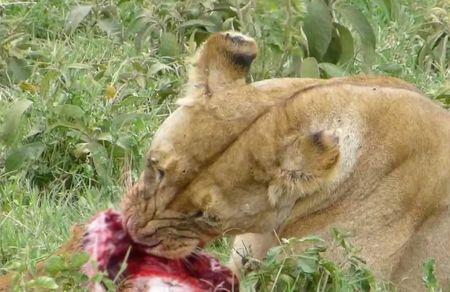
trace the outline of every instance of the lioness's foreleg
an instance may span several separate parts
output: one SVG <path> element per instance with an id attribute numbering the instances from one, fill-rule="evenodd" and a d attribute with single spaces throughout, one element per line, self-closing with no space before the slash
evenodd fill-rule
<path id="1" fill-rule="evenodd" d="M 423 280 L 423 263 L 429 259 L 434 258 L 436 262 L 436 275 L 440 285 L 445 291 L 449 291 L 450 287 L 450 206 L 445 206 L 425 220 L 417 230 L 413 237 L 409 241 L 403 252 L 400 260 L 391 277 L 392 281 L 396 284 L 400 291 L 425 291 Z"/>

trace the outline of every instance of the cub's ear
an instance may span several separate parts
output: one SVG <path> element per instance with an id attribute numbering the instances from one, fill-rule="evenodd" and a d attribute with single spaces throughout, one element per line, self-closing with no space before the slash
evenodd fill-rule
<path id="1" fill-rule="evenodd" d="M 240 84 L 245 84 L 245 78 L 249 71 L 252 62 L 255 58 L 257 54 L 257 48 L 256 43 L 252 38 L 236 32 L 222 32 L 211 35 L 197 52 L 191 62 L 192 63 L 189 75 L 188 87 L 198 89 L 195 93 L 202 95 L 211 95 L 218 91 Z"/>
<path id="2" fill-rule="evenodd" d="M 314 150 L 317 164 L 319 167 L 319 169 L 328 170 L 335 166 L 338 160 L 340 152 L 339 149 L 339 137 L 335 134 L 329 131 L 318 131 L 310 134 L 309 139 L 310 145 Z"/>

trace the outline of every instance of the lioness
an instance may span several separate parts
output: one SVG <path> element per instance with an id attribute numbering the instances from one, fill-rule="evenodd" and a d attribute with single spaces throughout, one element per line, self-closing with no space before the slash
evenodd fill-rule
<path id="1" fill-rule="evenodd" d="M 244 80 L 257 51 L 254 39 L 235 33 L 216 33 L 209 38 L 193 59 L 185 96 L 179 103 L 179 108 L 168 117 L 155 135 L 147 155 L 148 164 L 141 178 L 123 199 L 123 208 L 127 229 L 136 241 L 151 246 L 154 254 L 173 258 L 184 257 L 196 247 L 224 234 L 238 235 L 235 240 L 235 251 L 249 246 L 255 257 L 262 257 L 270 246 L 277 243 L 271 234 L 274 229 L 281 237 L 304 236 L 315 233 L 327 239 L 331 226 L 352 232 L 354 244 L 362 248 L 361 255 L 378 275 L 395 283 L 400 289 L 421 290 L 421 265 L 427 257 L 436 257 L 437 271 L 442 283 L 449 283 L 450 265 L 450 113 L 425 97 L 414 87 L 397 79 L 381 77 L 352 77 L 326 80 L 304 79 L 275 79 L 246 84 Z M 239 264 L 239 258 L 235 254 L 233 262 Z"/>

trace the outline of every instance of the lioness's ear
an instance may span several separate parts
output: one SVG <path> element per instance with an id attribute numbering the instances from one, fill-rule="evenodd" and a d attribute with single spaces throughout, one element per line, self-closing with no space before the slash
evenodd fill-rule
<path id="1" fill-rule="evenodd" d="M 219 91 L 238 84 L 245 84 L 245 78 L 250 68 L 252 62 L 255 58 L 257 54 L 257 47 L 255 42 L 252 38 L 236 32 L 223 32 L 211 35 L 197 52 L 191 62 L 191 67 L 189 74 L 188 88 L 194 89 L 196 92 L 188 92 L 188 95 L 194 93 L 195 97 L 211 95 Z M 192 98 L 193 96 L 187 96 Z"/>
<path id="2" fill-rule="evenodd" d="M 325 131 L 323 130 L 321 131 L 315 132 L 311 134 L 309 138 L 314 146 L 320 151 L 324 151 L 337 147 L 339 142 L 339 137 L 333 133 L 329 131 Z"/>
<path id="3" fill-rule="evenodd" d="M 339 137 L 335 134 L 329 131 L 320 131 L 312 133 L 309 137 L 310 145 L 314 148 L 317 154 L 317 162 L 319 167 L 323 170 L 327 170 L 331 168 L 335 165 L 338 160 L 339 156 Z"/>

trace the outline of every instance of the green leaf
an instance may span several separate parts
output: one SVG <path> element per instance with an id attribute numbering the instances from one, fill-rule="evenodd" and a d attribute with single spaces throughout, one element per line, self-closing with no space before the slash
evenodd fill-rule
<path id="1" fill-rule="evenodd" d="M 230 30 L 234 30 L 234 23 L 236 18 L 235 17 L 231 17 L 227 19 L 223 22 L 223 29 L 226 31 Z"/>
<path id="2" fill-rule="evenodd" d="M 340 57 L 342 49 L 341 41 L 337 29 L 333 29 L 332 32 L 332 38 L 330 43 L 325 54 L 324 55 L 321 60 L 321 62 L 324 62 L 336 64 L 338 61 Z"/>
<path id="3" fill-rule="evenodd" d="M 75 145 L 75 149 L 72 151 L 73 155 L 77 158 L 81 158 L 86 156 L 86 155 L 90 153 L 90 151 L 87 146 L 89 144 L 87 143 L 79 143 Z"/>
<path id="4" fill-rule="evenodd" d="M 106 291 L 117 291 L 117 287 L 118 288 L 112 280 L 107 277 L 103 277 L 102 281 L 101 281 L 104 286 L 106 287 Z"/>
<path id="5" fill-rule="evenodd" d="M 3 125 L 0 132 L 0 138 L 5 144 L 10 145 L 15 141 L 19 133 L 19 127 L 21 123 L 21 118 L 24 112 L 28 109 L 32 102 L 28 100 L 19 100 L 14 103 L 7 112 L 3 122 Z"/>
<path id="6" fill-rule="evenodd" d="M 308 274 L 312 274 L 316 272 L 318 268 L 318 258 L 316 257 L 304 255 L 300 255 L 298 260 L 297 263 L 298 268 L 302 270 L 303 272 Z"/>
<path id="7" fill-rule="evenodd" d="M 302 60 L 304 57 L 304 52 L 301 47 L 296 47 L 292 49 L 291 54 L 292 62 L 291 60 L 290 71 L 297 77 L 300 71 Z"/>
<path id="8" fill-rule="evenodd" d="M 397 0 L 384 0 L 382 1 L 388 13 L 390 19 L 393 20 L 397 20 L 400 14 L 401 10 L 400 2 Z"/>
<path id="9" fill-rule="evenodd" d="M 21 82 L 19 81 L 25 80 L 32 74 L 31 69 L 26 60 L 17 58 L 15 57 L 9 57 L 6 62 L 7 70 L 8 74 L 13 82 L 16 83 Z"/>
<path id="10" fill-rule="evenodd" d="M 67 64 L 67 68 L 73 69 L 86 70 L 93 70 L 92 66 L 88 64 L 78 63 L 73 63 L 68 65 Z"/>
<path id="11" fill-rule="evenodd" d="M 428 37 L 425 43 L 421 49 L 420 50 L 417 59 L 417 65 L 422 67 L 426 70 L 427 64 L 429 60 L 429 56 L 432 52 L 432 48 L 434 48 L 437 46 L 438 42 L 441 38 L 445 36 L 445 31 L 441 30 L 440 30 Z"/>
<path id="12" fill-rule="evenodd" d="M 183 23 L 180 27 L 180 28 L 197 27 L 213 27 L 216 25 L 212 22 L 204 19 L 192 19 Z"/>
<path id="13" fill-rule="evenodd" d="M 160 72 L 161 71 L 166 71 L 171 69 L 171 67 L 167 65 L 160 62 L 156 62 L 150 67 L 147 73 L 150 76 L 152 76 Z"/>
<path id="14" fill-rule="evenodd" d="M 327 77 L 331 78 L 334 77 L 339 77 L 346 76 L 347 74 L 343 69 L 336 65 L 329 63 L 320 63 L 319 66 L 319 68 L 325 72 Z"/>
<path id="15" fill-rule="evenodd" d="M 399 64 L 391 63 L 389 64 L 385 64 L 380 66 L 380 69 L 390 74 L 398 74 L 402 72 L 402 68 Z"/>
<path id="16" fill-rule="evenodd" d="M 115 117 L 111 122 L 111 128 L 116 131 L 127 125 L 128 125 L 136 120 L 148 118 L 150 116 L 147 114 L 136 114 L 132 113 L 130 114 L 121 114 Z"/>
<path id="17" fill-rule="evenodd" d="M 66 33 L 72 33 L 87 16 L 91 11 L 92 9 L 92 5 L 80 5 L 75 7 L 70 11 L 70 12 L 66 21 L 64 29 Z"/>
<path id="18" fill-rule="evenodd" d="M 320 73 L 317 60 L 312 57 L 308 57 L 310 58 L 305 58 L 302 62 L 300 72 L 300 77 L 305 78 L 318 78 L 320 77 Z"/>
<path id="19" fill-rule="evenodd" d="M 434 290 L 438 288 L 438 282 L 435 273 L 435 261 L 432 257 L 424 263 L 422 268 L 423 272 L 423 278 L 422 278 L 426 288 L 430 291 L 436 291 Z"/>
<path id="20" fill-rule="evenodd" d="M 113 5 L 109 5 L 104 7 L 103 7 L 100 12 L 101 12 L 101 16 L 97 19 L 97 26 L 102 30 L 107 33 L 109 37 L 122 37 L 122 26 L 120 22 L 120 18 L 118 14 L 117 7 Z"/>
<path id="21" fill-rule="evenodd" d="M 96 138 L 98 141 L 106 141 L 112 143 L 113 141 L 113 137 L 111 133 L 107 132 L 103 132 L 96 136 Z"/>
<path id="22" fill-rule="evenodd" d="M 108 34 L 108 36 L 113 37 L 118 36 L 120 35 L 122 31 L 122 27 L 120 23 L 115 19 L 111 18 L 106 18 L 106 17 L 97 20 L 97 24 L 100 29 Z"/>
<path id="23" fill-rule="evenodd" d="M 161 36 L 160 40 L 159 53 L 162 56 L 175 57 L 179 55 L 179 47 L 177 39 L 175 35 L 171 33 L 165 33 Z"/>
<path id="24" fill-rule="evenodd" d="M 132 136 L 128 135 L 121 135 L 117 140 L 115 144 L 125 150 L 131 150 L 134 145 L 135 145 L 135 141 Z"/>
<path id="25" fill-rule="evenodd" d="M 66 117 L 74 119 L 79 119 L 83 118 L 85 114 L 83 110 L 78 106 L 70 104 L 65 104 L 56 107 L 56 112 L 60 115 L 66 118 Z"/>
<path id="26" fill-rule="evenodd" d="M 95 169 L 102 183 L 109 185 L 111 184 L 109 167 L 110 163 L 108 154 L 105 148 L 105 147 L 98 143 L 94 142 L 89 142 L 86 146 L 89 150 L 91 154 L 93 161 Z"/>
<path id="27" fill-rule="evenodd" d="M 347 6 L 338 6 L 337 9 L 351 25 L 355 31 L 359 34 L 362 44 L 370 48 L 375 49 L 376 45 L 376 39 L 375 34 L 372 27 L 362 12 L 353 6 L 345 5 Z"/>
<path id="28" fill-rule="evenodd" d="M 437 61 L 439 66 L 442 70 L 446 70 L 450 66 L 447 61 L 447 55 L 449 55 L 450 57 L 450 51 L 448 45 L 449 35 L 445 35 L 442 39 L 440 39 L 438 44 L 433 50 L 433 55 L 435 55 L 436 61 Z"/>
<path id="29" fill-rule="evenodd" d="M 64 259 L 60 256 L 54 256 L 56 255 L 52 256 L 45 261 L 45 271 L 51 274 L 52 275 L 54 275 L 61 271 L 65 270 L 66 267 Z"/>
<path id="30" fill-rule="evenodd" d="M 61 73 L 55 70 L 49 70 L 43 77 L 40 84 L 40 92 L 43 97 L 47 97 L 51 93 L 50 91 L 55 87 L 51 85 L 53 85 L 59 81 L 57 80 Z"/>
<path id="31" fill-rule="evenodd" d="M 77 270 L 81 268 L 84 264 L 88 262 L 89 258 L 90 258 L 88 253 L 82 252 L 83 253 L 79 253 L 72 255 L 70 262 L 70 268 L 73 270 Z"/>
<path id="32" fill-rule="evenodd" d="M 303 29 L 307 38 L 308 42 L 308 46 L 310 51 L 310 55 L 320 60 L 327 50 L 331 40 L 332 36 L 332 20 L 330 11 L 327 5 L 321 0 L 312 0 L 307 7 L 307 13 L 305 17 L 304 22 Z"/>
<path id="33" fill-rule="evenodd" d="M 28 282 L 27 285 L 28 288 L 37 288 L 44 289 L 55 290 L 59 288 L 59 286 L 58 286 L 53 278 L 45 276 L 41 276 Z"/>
<path id="34" fill-rule="evenodd" d="M 10 172 L 19 169 L 24 164 L 29 161 L 38 159 L 40 155 L 41 155 L 45 148 L 42 143 L 37 142 L 35 143 L 27 144 L 19 147 L 12 150 L 6 155 L 5 162 L 5 171 Z"/>
<path id="35" fill-rule="evenodd" d="M 296 240 L 299 242 L 307 242 L 320 243 L 322 244 L 326 242 L 320 237 L 316 235 L 308 235 L 310 236 L 306 236 Z"/>
<path id="36" fill-rule="evenodd" d="M 351 32 L 344 26 L 340 24 L 336 23 L 335 24 L 336 28 L 338 31 L 340 40 L 341 48 L 341 54 L 338 63 L 340 64 L 344 64 L 351 60 L 354 56 L 354 41 Z"/>
<path id="37" fill-rule="evenodd" d="M 295 283 L 295 279 L 291 276 L 287 274 L 280 274 L 276 283 L 276 285 L 278 289 L 274 289 L 276 290 L 281 289 L 281 291 L 291 291 L 292 287 L 293 289 L 293 284 Z"/>
<path id="38" fill-rule="evenodd" d="M 145 25 L 137 32 L 135 37 L 134 44 L 137 51 L 139 51 L 141 50 L 143 45 L 151 33 L 152 29 L 153 31 L 153 26 L 151 25 Z"/>

